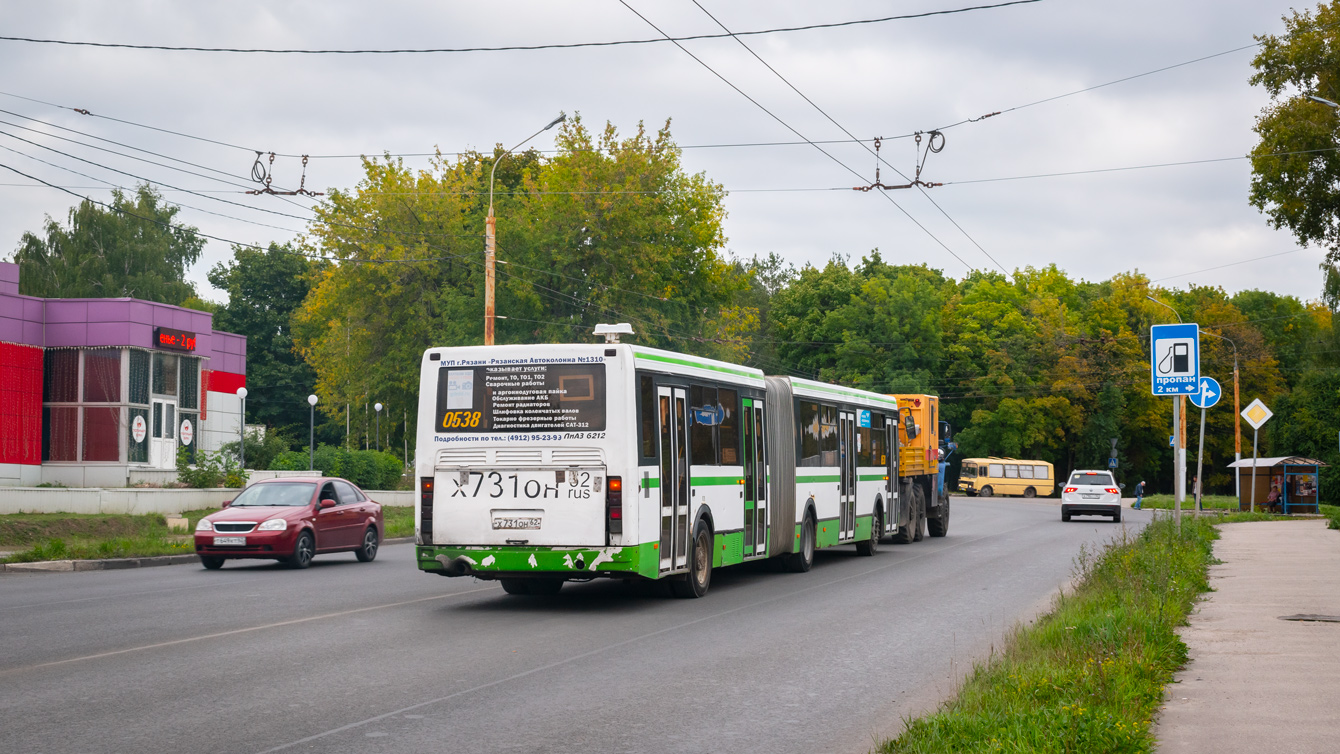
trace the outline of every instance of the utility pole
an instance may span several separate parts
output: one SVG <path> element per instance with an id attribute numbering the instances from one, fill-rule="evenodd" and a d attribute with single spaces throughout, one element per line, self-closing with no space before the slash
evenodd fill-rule
<path id="1" fill-rule="evenodd" d="M 496 222 L 493 205 L 493 188 L 497 165 L 502 158 L 510 154 L 543 132 L 548 130 L 566 119 L 566 114 L 561 114 L 539 131 L 495 158 L 490 174 L 490 183 L 489 202 L 486 219 L 485 238 L 485 302 L 484 345 L 495 345 L 495 280 L 496 258 Z"/>
<path id="2" fill-rule="evenodd" d="M 1239 362 L 1238 351 L 1235 340 L 1202 329 L 1203 333 L 1230 343 L 1234 351 L 1233 379 L 1234 385 L 1234 418 L 1235 430 L 1234 434 L 1235 446 L 1235 461 L 1241 461 L 1241 417 L 1239 401 Z M 1240 499 L 1240 474 L 1235 473 L 1234 477 L 1235 485 L 1235 495 Z"/>

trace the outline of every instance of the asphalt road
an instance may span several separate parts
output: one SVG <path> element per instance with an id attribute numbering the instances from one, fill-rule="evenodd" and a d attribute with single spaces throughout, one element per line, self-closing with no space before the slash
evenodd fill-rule
<path id="1" fill-rule="evenodd" d="M 215 573 L 190 565 L 119 571 L 0 575 L 0 748 L 13 752 L 553 752 L 860 752 L 901 727 L 900 716 L 934 702 L 1018 620 L 1036 614 L 1068 579 L 1079 547 L 1108 540 L 1147 521 L 1150 512 L 1127 512 L 1126 528 L 1093 518 L 1062 524 L 1056 502 L 955 499 L 949 536 L 904 546 L 885 545 L 875 557 L 858 557 L 851 546 L 819 552 L 812 572 L 792 575 L 752 566 L 715 571 L 710 595 L 701 600 L 673 600 L 654 586 L 631 588 L 615 581 L 567 585 L 558 597 L 510 597 L 494 583 L 417 573 L 411 545 L 387 546 L 370 565 L 348 555 L 318 557 L 306 572 L 258 562 L 231 563 Z"/>

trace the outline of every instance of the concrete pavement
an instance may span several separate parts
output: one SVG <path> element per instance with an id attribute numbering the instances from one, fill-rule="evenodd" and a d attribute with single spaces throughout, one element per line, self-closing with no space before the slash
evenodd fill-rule
<path id="1" fill-rule="evenodd" d="M 1340 622 L 1280 620 L 1293 615 L 1333 616 L 1340 620 L 1340 531 L 1327 530 L 1325 520 L 1305 520 L 1224 524 L 1213 551 L 1222 564 L 1210 568 L 1212 590 L 1192 614 L 1181 634 L 1189 649 L 1190 661 L 1165 691 L 1165 704 L 1154 729 L 1161 753 L 1270 752 L 1284 754 L 1340 751 Z"/>

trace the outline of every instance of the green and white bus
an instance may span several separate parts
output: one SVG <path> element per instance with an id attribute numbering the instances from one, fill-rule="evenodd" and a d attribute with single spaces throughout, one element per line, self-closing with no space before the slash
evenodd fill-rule
<path id="1" fill-rule="evenodd" d="M 875 554 L 881 539 L 918 540 L 925 516 L 900 503 L 922 499 L 897 482 L 898 406 L 893 397 L 790 377 L 769 377 L 754 368 L 629 344 L 557 344 L 430 348 L 422 358 L 416 460 L 419 494 L 416 509 L 417 564 L 424 572 L 498 580 L 510 594 L 554 594 L 566 580 L 605 578 L 668 580 L 675 595 L 695 598 L 708 592 L 713 568 L 777 557 L 792 571 L 809 571 L 817 548 L 853 544 L 863 555 Z"/>

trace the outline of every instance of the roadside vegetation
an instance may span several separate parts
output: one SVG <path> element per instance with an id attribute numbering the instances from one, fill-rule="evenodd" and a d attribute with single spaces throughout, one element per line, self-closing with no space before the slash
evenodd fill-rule
<path id="1" fill-rule="evenodd" d="M 1320 505 L 1320 513 L 1328 519 L 1328 529 L 1340 529 L 1340 506 Z"/>
<path id="2" fill-rule="evenodd" d="M 1207 570 L 1212 561 L 1211 543 L 1218 535 L 1211 522 L 1187 516 L 1178 531 L 1171 519 L 1157 519 L 1132 540 L 1124 533 L 1103 552 L 1082 551 L 1075 564 L 1077 586 L 1072 594 L 1059 596 L 1054 610 L 1029 626 L 1017 628 L 1002 651 L 977 666 L 956 697 L 934 713 L 909 722 L 906 732 L 878 749 L 885 753 L 937 752 L 1149 752 L 1156 746 L 1149 729 L 1167 683 L 1186 659 L 1186 647 L 1174 631 L 1183 623 L 1198 595 L 1208 589 Z"/>
<path id="3" fill-rule="evenodd" d="M 11 514 L 0 516 L 0 551 L 10 551 L 10 555 L 0 558 L 0 563 L 14 563 L 72 559 L 76 560 L 163 556 L 195 553 L 191 534 L 200 519 L 219 509 L 212 508 L 184 512 L 179 516 L 188 520 L 185 527 L 170 529 L 164 516 L 157 514 L 138 515 L 53 513 L 49 514 Z M 410 506 L 383 506 L 385 537 L 389 539 L 412 536 L 414 531 L 414 509 Z"/>

